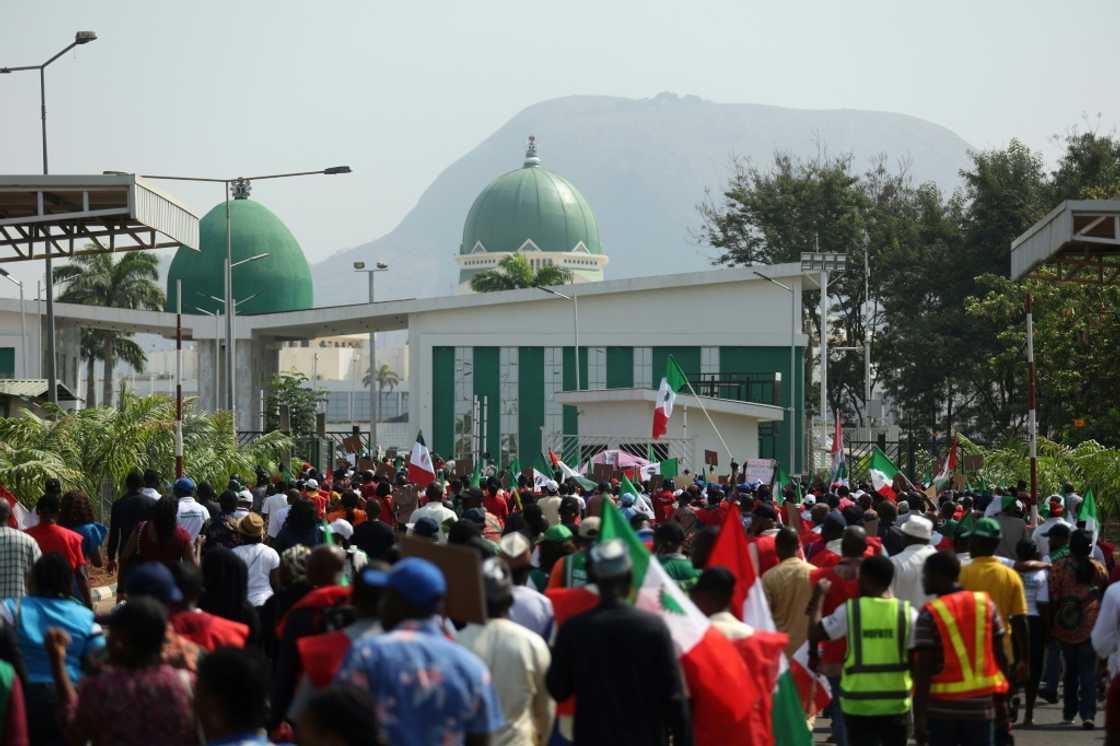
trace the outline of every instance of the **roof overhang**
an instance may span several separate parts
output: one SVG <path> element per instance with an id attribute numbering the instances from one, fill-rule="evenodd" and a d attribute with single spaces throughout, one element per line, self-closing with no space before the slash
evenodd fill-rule
<path id="1" fill-rule="evenodd" d="M 51 258 L 68 258 L 88 254 L 171 248 L 182 246 L 197 250 L 199 242 L 199 220 L 196 214 L 139 177 L 129 174 L 0 176 L 0 263 L 43 259 L 49 250 Z"/>
<path id="2" fill-rule="evenodd" d="M 0 396 L 5 396 L 46 401 L 49 386 L 46 379 L 0 379 Z M 80 401 L 78 397 L 62 382 L 57 381 L 58 402 L 69 402 Z"/>
<path id="3" fill-rule="evenodd" d="M 1061 282 L 1073 282 L 1108 285 L 1120 285 L 1120 200 L 1079 200 L 1063 202 L 1011 243 L 1011 280 L 1027 278 Z"/>
<path id="4" fill-rule="evenodd" d="M 779 406 L 678 393 L 674 406 L 692 407 L 700 408 L 701 404 L 710 412 L 746 417 L 765 422 L 781 421 L 784 416 L 784 409 Z M 649 404 L 651 413 L 658 396 L 657 389 L 626 389 L 586 390 L 562 392 L 555 394 L 556 402 L 568 405 L 602 405 L 620 403 L 641 402 Z"/>

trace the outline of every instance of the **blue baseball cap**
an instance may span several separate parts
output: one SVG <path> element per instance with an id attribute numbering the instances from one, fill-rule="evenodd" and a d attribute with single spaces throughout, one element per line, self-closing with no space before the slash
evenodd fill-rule
<path id="1" fill-rule="evenodd" d="M 398 593 L 411 603 L 421 609 L 434 612 L 439 602 L 446 593 L 446 582 L 442 573 L 436 565 L 426 560 L 414 556 L 400 560 L 389 571 L 363 570 L 362 580 L 373 587 L 388 588 Z"/>
<path id="2" fill-rule="evenodd" d="M 183 596 L 174 579 L 171 572 L 164 564 L 156 562 L 148 562 L 137 567 L 130 573 L 124 588 L 126 596 L 149 596 L 167 605 L 179 603 L 183 600 Z"/>
<path id="3" fill-rule="evenodd" d="M 193 494 L 195 487 L 194 481 L 190 478 L 185 476 L 177 479 L 173 485 L 173 491 L 177 493 L 182 493 Z"/>

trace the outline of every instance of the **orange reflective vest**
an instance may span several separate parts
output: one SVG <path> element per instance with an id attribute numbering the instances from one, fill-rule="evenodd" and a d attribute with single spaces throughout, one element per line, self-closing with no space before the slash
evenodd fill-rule
<path id="1" fill-rule="evenodd" d="M 944 662 L 941 671 L 931 680 L 931 697 L 938 699 L 957 699 L 977 697 L 1008 691 L 1008 683 L 998 666 L 992 643 L 992 615 L 989 609 L 988 593 L 961 591 L 931 600 L 928 605 L 940 635 Z"/>

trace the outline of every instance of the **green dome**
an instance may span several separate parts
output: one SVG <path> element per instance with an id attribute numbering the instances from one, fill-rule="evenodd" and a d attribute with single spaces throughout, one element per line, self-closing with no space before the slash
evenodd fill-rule
<path id="1" fill-rule="evenodd" d="M 237 305 L 237 314 L 256 314 L 308 309 L 314 303 L 313 284 L 308 263 L 298 242 L 282 221 L 261 203 L 245 198 L 234 198 L 230 203 L 231 246 L 233 263 L 265 252 L 268 256 L 234 268 L 232 272 L 234 300 L 245 299 Z M 198 313 L 197 308 L 212 312 L 224 311 L 224 304 L 209 297 L 224 298 L 223 262 L 226 257 L 226 234 L 225 203 L 221 202 L 210 210 L 199 223 L 200 252 L 181 247 L 174 257 L 168 275 L 166 310 L 174 312 L 176 308 L 176 280 L 182 280 L 184 313 Z"/>
<path id="2" fill-rule="evenodd" d="M 587 201 L 570 182 L 540 166 L 534 142 L 532 137 L 523 167 L 499 176 L 480 193 L 471 207 L 464 225 L 460 254 L 464 255 L 474 253 L 478 243 L 488 252 L 516 252 L 530 239 L 539 250 L 547 252 L 572 252 L 581 242 L 591 254 L 602 254 L 597 221 Z"/>

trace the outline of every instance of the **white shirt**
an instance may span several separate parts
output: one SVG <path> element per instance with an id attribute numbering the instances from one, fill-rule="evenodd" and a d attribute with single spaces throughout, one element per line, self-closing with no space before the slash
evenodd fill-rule
<path id="1" fill-rule="evenodd" d="M 1091 639 L 1092 645 L 1098 657 L 1107 658 L 1110 677 L 1114 677 L 1120 673 L 1120 583 L 1114 583 L 1106 589 L 1101 602 L 1099 613 L 1091 633 Z"/>
<path id="2" fill-rule="evenodd" d="M 504 727 L 492 735 L 490 742 L 493 746 L 516 746 L 546 742 L 550 734 L 554 705 L 546 690 L 545 677 L 551 661 L 549 648 L 539 635 L 507 619 L 492 619 L 484 625 L 471 624 L 458 632 L 456 638 L 459 643 L 476 654 L 487 665 L 505 720 Z"/>
<path id="3" fill-rule="evenodd" d="M 273 594 L 270 582 L 270 572 L 279 567 L 280 561 L 279 554 L 273 549 L 267 545 L 258 543 L 236 546 L 232 551 L 243 560 L 248 569 L 248 599 L 251 605 L 258 607 L 264 604 Z"/>
<path id="4" fill-rule="evenodd" d="M 826 634 L 830 640 L 837 640 L 848 635 L 848 623 L 847 604 L 845 603 L 839 606 L 828 616 L 820 620 Z M 907 649 L 913 648 L 913 630 L 919 615 L 918 609 L 912 603 L 909 608 L 910 616 L 910 622 L 907 643 Z"/>
<path id="5" fill-rule="evenodd" d="M 445 521 L 449 520 L 453 523 L 457 521 L 458 517 L 455 512 L 441 501 L 439 502 L 431 502 L 415 510 L 412 514 L 410 521 L 413 524 L 421 518 L 426 517 L 433 519 L 439 528 L 439 543 L 446 543 L 448 534 L 448 529 L 444 527 Z"/>
<path id="6" fill-rule="evenodd" d="M 907 601 L 915 608 L 922 608 L 932 597 L 925 593 L 922 582 L 923 567 L 927 558 L 937 552 L 936 548 L 927 544 L 913 544 L 905 547 L 897 554 L 890 558 L 895 570 L 894 578 L 890 588 L 893 596 Z"/>
<path id="7" fill-rule="evenodd" d="M 193 541 L 199 534 L 203 525 L 210 517 L 208 510 L 191 496 L 179 497 L 177 513 L 177 525 L 187 531 Z"/>
<path id="8" fill-rule="evenodd" d="M 1020 573 L 1024 588 L 1028 616 L 1039 616 L 1037 603 L 1049 603 L 1048 573 L 1045 569 Z"/>
<path id="9" fill-rule="evenodd" d="M 513 585 L 513 603 L 507 616 L 510 620 L 540 635 L 547 643 L 550 639 L 554 622 L 554 613 L 552 601 L 545 595 L 526 585 Z"/>
<path id="10" fill-rule="evenodd" d="M 282 493 L 278 493 L 266 497 L 262 503 L 261 509 L 261 513 L 266 516 L 270 516 L 273 510 L 282 509 L 288 505 L 287 496 Z"/>
<path id="11" fill-rule="evenodd" d="M 729 640 L 734 640 L 743 639 L 754 634 L 755 631 L 753 627 L 739 620 L 730 611 L 722 611 L 711 615 L 709 619 L 713 627 L 725 637 Z"/>
<path id="12" fill-rule="evenodd" d="M 268 518 L 267 533 L 270 538 L 276 538 L 280 531 L 288 515 L 291 506 L 287 505 L 286 498 L 283 506 L 277 507 L 273 507 L 268 514 Z"/>
<path id="13" fill-rule="evenodd" d="M 1062 523 L 1069 527 L 1071 532 L 1075 530 L 1074 526 L 1066 521 L 1061 517 L 1051 517 L 1042 522 L 1033 532 L 1031 537 L 1038 548 L 1040 556 L 1045 557 L 1049 555 L 1049 532 L 1057 523 Z"/>

